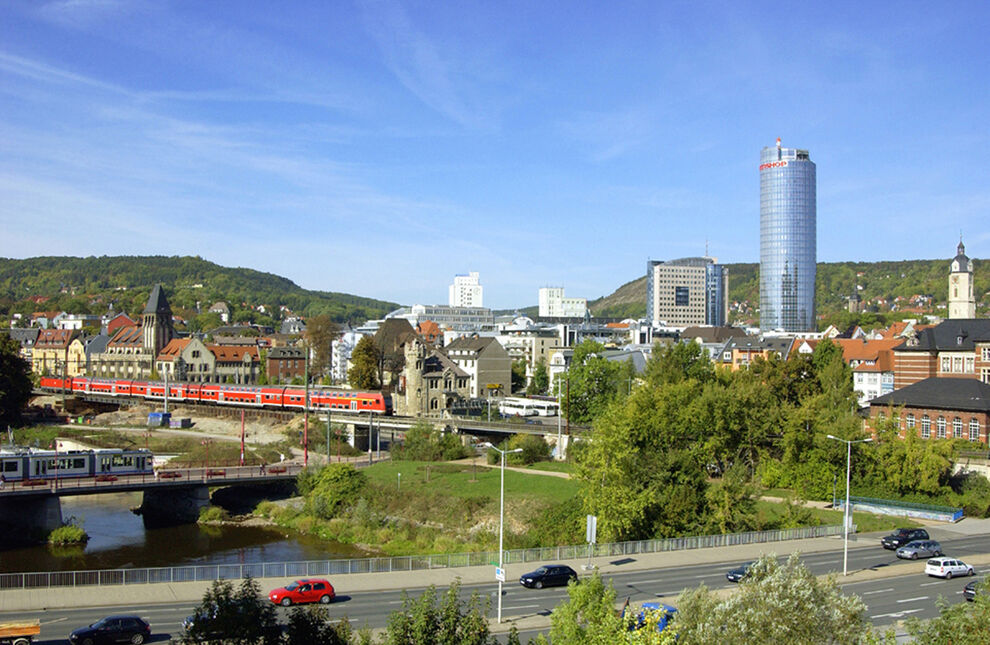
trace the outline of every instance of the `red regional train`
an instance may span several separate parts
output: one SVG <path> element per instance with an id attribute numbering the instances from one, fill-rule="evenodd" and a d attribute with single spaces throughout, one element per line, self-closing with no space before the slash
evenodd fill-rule
<path id="1" fill-rule="evenodd" d="M 225 384 L 170 382 L 168 386 L 168 399 L 172 402 L 195 402 L 238 407 L 253 407 L 286 410 L 304 410 L 305 389 L 300 386 L 246 386 Z M 163 400 L 165 396 L 165 383 L 160 381 L 138 381 L 77 377 L 64 379 L 56 377 L 41 377 L 40 388 L 55 393 L 64 391 L 79 394 L 96 394 L 125 398 L 141 398 L 149 400 Z M 332 389 L 310 388 L 310 410 L 336 410 L 354 412 L 374 412 L 387 415 L 393 414 L 391 397 L 380 392 L 366 392 Z"/>

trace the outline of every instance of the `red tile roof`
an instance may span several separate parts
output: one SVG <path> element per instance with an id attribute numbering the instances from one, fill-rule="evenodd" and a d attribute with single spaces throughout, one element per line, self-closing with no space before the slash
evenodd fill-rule
<path id="1" fill-rule="evenodd" d="M 214 355 L 219 362 L 242 362 L 245 354 L 250 355 L 253 362 L 259 360 L 259 355 L 257 346 L 231 346 L 209 345 L 208 348 Z"/>
<path id="2" fill-rule="evenodd" d="M 174 361 L 176 357 L 178 357 L 182 351 L 189 343 L 191 339 L 186 338 L 180 339 L 179 338 L 170 340 L 157 356 L 156 360 L 163 361 Z"/>
<path id="3" fill-rule="evenodd" d="M 68 346 L 76 334 L 75 330 L 53 329 L 41 329 L 35 344 L 35 349 L 57 348 L 62 349 Z"/>

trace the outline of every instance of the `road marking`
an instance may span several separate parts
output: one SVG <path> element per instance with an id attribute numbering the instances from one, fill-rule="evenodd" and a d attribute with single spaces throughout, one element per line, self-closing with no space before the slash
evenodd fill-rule
<path id="1" fill-rule="evenodd" d="M 42 621 L 41 624 L 44 625 L 49 625 L 68 620 L 68 617 L 64 617 L 62 618 L 54 619 L 50 621 Z"/>
<path id="2" fill-rule="evenodd" d="M 906 615 L 923 611 L 922 609 L 914 609 L 910 610 L 905 610 L 903 611 L 884 614 L 875 615 L 870 617 L 872 619 L 876 619 L 888 617 L 897 618 L 901 618 Z"/>
<path id="3" fill-rule="evenodd" d="M 888 589 L 883 589 L 872 591 L 867 592 L 863 592 L 861 595 L 866 596 L 864 595 L 869 595 L 888 592 L 894 591 L 894 588 L 886 588 Z"/>
<path id="4" fill-rule="evenodd" d="M 919 587 L 923 587 L 941 584 L 944 584 L 943 581 L 935 581 L 933 582 L 923 583 L 919 585 Z"/>
<path id="5" fill-rule="evenodd" d="M 530 605 L 503 606 L 503 610 L 523 609 L 532 608 L 536 608 L 542 606 L 538 604 L 532 604 Z"/>
<path id="6" fill-rule="evenodd" d="M 929 599 L 928 595 L 922 597 L 918 597 L 906 599 L 902 599 L 895 601 L 898 603 L 905 603 Z"/>

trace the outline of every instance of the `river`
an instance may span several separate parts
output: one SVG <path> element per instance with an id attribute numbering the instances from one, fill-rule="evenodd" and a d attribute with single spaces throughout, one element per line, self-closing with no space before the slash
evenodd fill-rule
<path id="1" fill-rule="evenodd" d="M 197 564 L 273 562 L 365 557 L 366 553 L 348 544 L 328 542 L 307 536 L 289 534 L 274 528 L 226 526 L 222 527 L 203 527 L 193 524 L 159 528 L 146 528 L 141 517 L 132 513 L 130 509 L 141 504 L 141 493 L 116 493 L 110 494 L 61 498 L 63 517 L 67 521 L 73 516 L 91 537 L 85 547 L 58 548 L 39 546 L 0 551 L 0 572 L 30 572 L 155 567 Z"/>

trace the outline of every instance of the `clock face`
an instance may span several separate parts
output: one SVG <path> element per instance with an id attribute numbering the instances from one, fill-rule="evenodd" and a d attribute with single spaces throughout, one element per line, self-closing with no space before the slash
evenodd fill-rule
<path id="1" fill-rule="evenodd" d="M 958 276 L 953 276 L 952 275 L 951 280 L 953 284 L 958 283 Z"/>

